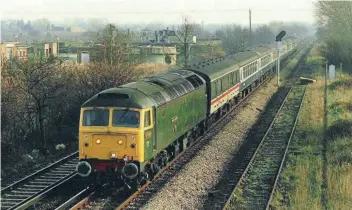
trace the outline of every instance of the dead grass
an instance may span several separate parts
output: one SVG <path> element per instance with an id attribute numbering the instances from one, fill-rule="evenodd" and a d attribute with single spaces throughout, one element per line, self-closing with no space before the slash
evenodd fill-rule
<path id="1" fill-rule="evenodd" d="M 317 83 L 310 84 L 308 87 L 306 97 L 299 118 L 294 138 L 291 144 L 292 150 L 301 151 L 301 153 L 289 154 L 285 168 L 280 177 L 279 188 L 275 190 L 275 195 L 272 204 L 275 209 L 322 209 L 321 197 L 322 171 L 322 156 L 318 154 L 322 153 L 322 140 L 324 137 L 323 127 L 324 105 L 324 66 L 318 53 L 316 46 L 310 53 L 307 60 L 304 74 L 312 78 L 317 79 Z M 351 209 L 352 205 L 352 143 L 351 138 L 352 112 L 350 108 L 352 103 L 352 89 L 350 85 L 351 75 L 340 74 L 335 81 L 329 81 L 328 98 L 328 121 L 329 129 L 327 133 L 328 138 L 328 206 L 329 209 Z"/>
<path id="2" fill-rule="evenodd" d="M 352 165 L 351 163 L 347 164 L 344 164 L 340 166 L 336 167 L 330 167 L 328 171 L 328 189 L 329 205 L 330 209 L 351 209 L 352 205 Z"/>

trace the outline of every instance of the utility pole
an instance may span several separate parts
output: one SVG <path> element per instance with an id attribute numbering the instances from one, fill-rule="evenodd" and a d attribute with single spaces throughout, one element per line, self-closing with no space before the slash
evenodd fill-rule
<path id="1" fill-rule="evenodd" d="M 110 25 L 111 36 L 110 43 L 110 65 L 112 65 L 112 51 L 113 37 L 112 29 L 112 25 Z"/>
<path id="2" fill-rule="evenodd" d="M 285 31 L 281 31 L 276 37 L 277 48 L 278 54 L 278 58 L 277 73 L 277 85 L 279 88 L 280 82 L 280 45 L 281 39 L 285 36 L 286 32 Z"/>
<path id="3" fill-rule="evenodd" d="M 251 35 L 252 37 L 251 32 L 251 10 L 249 10 L 249 44 L 251 48 L 252 44 L 252 38 Z"/>
<path id="4" fill-rule="evenodd" d="M 110 65 L 114 64 L 113 63 L 113 48 L 115 36 L 117 35 L 117 30 L 116 32 L 115 27 L 112 27 L 114 26 L 110 24 L 110 31 L 111 35 L 110 44 Z"/>
<path id="5" fill-rule="evenodd" d="M 201 32 L 202 30 L 201 34 L 202 32 L 202 38 L 204 39 L 205 38 L 204 35 L 204 21 L 202 21 L 202 27 Z"/>
<path id="6" fill-rule="evenodd" d="M 57 37 L 57 53 L 59 58 L 59 52 L 60 54 L 59 49 L 59 37 Z"/>
<path id="7" fill-rule="evenodd" d="M 185 60 L 185 65 L 184 63 L 185 67 L 186 68 L 188 64 L 188 45 L 187 41 L 184 42 L 184 46 Z"/>

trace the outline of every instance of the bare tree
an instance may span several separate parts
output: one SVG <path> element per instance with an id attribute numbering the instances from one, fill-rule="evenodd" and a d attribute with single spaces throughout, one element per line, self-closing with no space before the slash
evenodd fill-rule
<path id="1" fill-rule="evenodd" d="M 325 44 L 322 48 L 322 54 L 331 62 L 337 63 L 342 62 L 346 64 L 352 64 L 350 57 L 352 53 L 352 40 L 351 36 L 352 32 L 352 2 L 344 1 L 337 2 L 335 1 L 319 1 L 315 3 L 316 10 L 315 11 L 316 18 L 318 25 L 317 36 L 324 40 Z"/>
<path id="2" fill-rule="evenodd" d="M 184 62 L 184 66 L 185 68 L 188 64 L 189 55 L 190 47 L 190 43 L 192 43 L 192 40 L 195 33 L 196 25 L 195 23 L 190 21 L 188 17 L 183 17 L 183 21 L 176 31 L 176 36 L 182 44 L 183 46 Z"/>
<path id="3" fill-rule="evenodd" d="M 229 25 L 224 28 L 222 33 L 218 32 L 216 33 L 221 34 L 222 47 L 226 54 L 233 54 L 240 51 L 245 49 L 246 45 L 247 47 L 249 43 L 248 29 L 242 28 L 241 26 L 237 25 Z"/>
<path id="4" fill-rule="evenodd" d="M 105 61 L 111 65 L 117 66 L 123 68 L 127 65 L 135 65 L 140 63 L 139 52 L 134 51 L 137 49 L 132 42 L 130 35 L 129 30 L 125 30 L 117 28 L 114 24 L 108 24 L 103 30 L 99 32 L 98 36 L 96 37 L 96 41 L 103 44 L 104 50 L 104 55 Z M 120 66 L 124 64 L 124 67 Z"/>

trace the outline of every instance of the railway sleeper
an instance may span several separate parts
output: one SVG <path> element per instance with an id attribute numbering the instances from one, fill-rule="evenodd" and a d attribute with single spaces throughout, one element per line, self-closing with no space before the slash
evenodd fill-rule
<path id="1" fill-rule="evenodd" d="M 3 204 L 3 202 L 7 202 L 7 203 L 11 202 L 15 204 L 16 204 L 21 201 L 23 201 L 23 199 L 19 199 L 18 197 L 18 199 L 14 198 L 4 198 L 6 199 L 1 199 L 1 204 Z"/>
<path id="2" fill-rule="evenodd" d="M 46 176 L 40 176 L 40 178 L 35 179 L 37 180 L 42 179 L 56 181 L 54 182 L 58 181 L 58 177 Z M 60 178 L 62 178 L 61 176 Z"/>
<path id="3" fill-rule="evenodd" d="M 56 175 L 64 177 L 72 173 L 66 173 L 54 172 L 50 172 L 46 175 Z"/>
<path id="4" fill-rule="evenodd" d="M 18 190 L 20 190 L 24 191 L 38 193 L 36 192 L 41 191 L 37 189 L 23 188 L 18 188 Z"/>
<path id="5" fill-rule="evenodd" d="M 15 195 L 7 194 L 3 196 L 8 197 L 20 197 L 27 198 L 31 195 L 23 195 L 17 194 Z M 5 197 L 5 199 L 6 199 L 6 198 Z"/>
<path id="6" fill-rule="evenodd" d="M 45 177 L 55 179 L 57 182 L 59 178 L 60 179 L 61 179 L 64 177 L 62 176 L 53 175 L 49 174 L 46 174 L 44 178 L 43 176 L 44 179 Z"/>
<path id="7" fill-rule="evenodd" d="M 36 179 L 30 182 L 38 182 L 49 183 L 53 183 L 56 181 L 44 179 Z"/>
<path id="8" fill-rule="evenodd" d="M 44 185 L 46 186 L 42 185 L 34 185 L 26 184 L 24 185 L 25 187 L 36 188 L 34 189 L 38 188 L 43 189 L 49 186 Z"/>
<path id="9" fill-rule="evenodd" d="M 72 173 L 73 171 L 72 170 L 68 170 L 65 168 L 62 169 L 60 168 L 56 169 L 52 172 L 57 172 L 68 173 Z"/>
<path id="10" fill-rule="evenodd" d="M 11 193 L 20 194 L 26 194 L 31 195 L 37 192 L 38 191 L 11 191 Z"/>
<path id="11" fill-rule="evenodd" d="M 31 181 L 30 184 L 40 184 L 49 186 L 54 183 L 51 182 L 48 182 L 36 181 Z"/>

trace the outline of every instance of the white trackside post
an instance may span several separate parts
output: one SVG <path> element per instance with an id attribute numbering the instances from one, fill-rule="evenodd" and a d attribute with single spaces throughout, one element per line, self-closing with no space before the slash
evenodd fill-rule
<path id="1" fill-rule="evenodd" d="M 277 45 L 278 57 L 277 74 L 277 86 L 281 85 L 280 84 L 280 41 L 277 41 Z"/>

